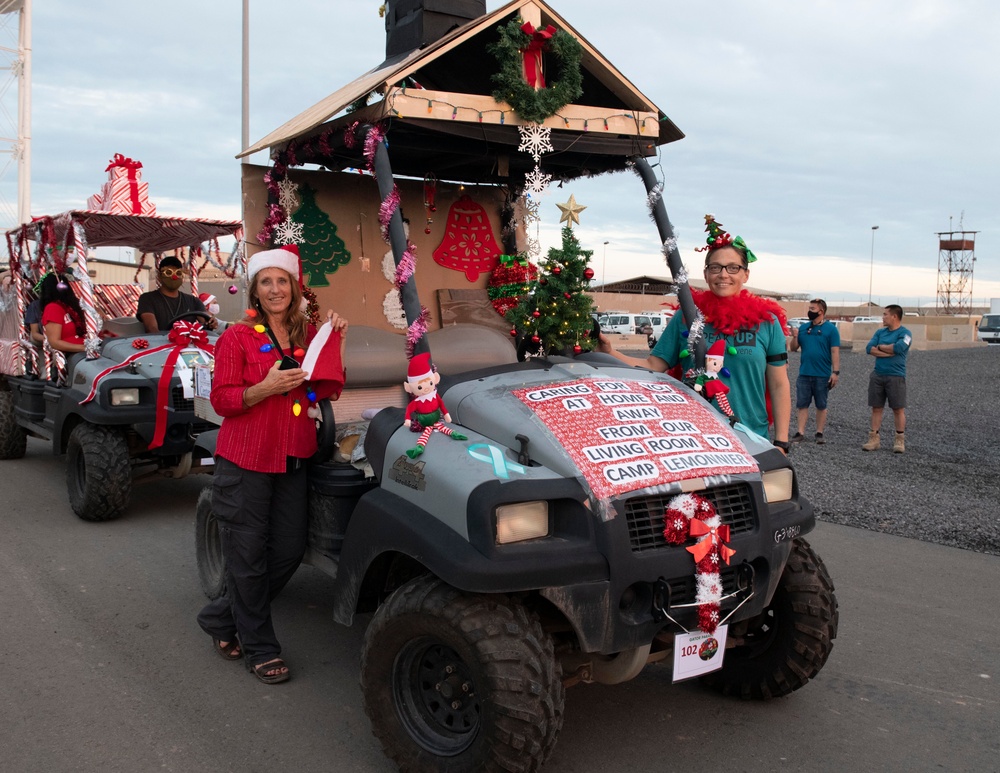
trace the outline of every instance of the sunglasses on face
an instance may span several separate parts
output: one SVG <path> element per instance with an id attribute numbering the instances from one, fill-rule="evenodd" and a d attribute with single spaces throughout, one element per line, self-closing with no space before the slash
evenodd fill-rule
<path id="1" fill-rule="evenodd" d="M 166 278 L 181 278 L 184 273 L 183 269 L 179 268 L 168 267 L 166 268 L 161 268 L 160 273 Z"/>

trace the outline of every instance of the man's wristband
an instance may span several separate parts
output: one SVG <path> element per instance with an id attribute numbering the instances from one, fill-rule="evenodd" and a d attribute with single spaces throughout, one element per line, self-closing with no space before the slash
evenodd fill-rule
<path id="1" fill-rule="evenodd" d="M 790 447 L 790 443 L 787 441 L 776 440 L 772 442 L 772 445 L 784 451 L 789 451 Z"/>
<path id="2" fill-rule="evenodd" d="M 836 370 L 832 371 L 833 376 L 834 375 L 838 375 L 839 377 L 840 372 L 839 370 Z"/>

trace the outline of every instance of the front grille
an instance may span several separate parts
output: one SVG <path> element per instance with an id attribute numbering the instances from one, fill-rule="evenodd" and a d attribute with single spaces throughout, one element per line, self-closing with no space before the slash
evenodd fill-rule
<path id="1" fill-rule="evenodd" d="M 668 503 L 675 495 L 630 498 L 625 504 L 625 512 L 629 531 L 630 545 L 633 552 L 637 552 L 668 547 L 664 534 L 664 516 Z M 729 526 L 731 535 L 752 531 L 756 524 L 752 492 L 748 483 L 737 483 L 696 492 L 710 501 L 724 524 Z M 686 544 L 695 544 L 693 540 Z"/>
<path id="2" fill-rule="evenodd" d="M 194 398 L 185 398 L 183 389 L 180 385 L 172 388 L 171 399 L 172 406 L 175 411 L 194 411 Z"/>

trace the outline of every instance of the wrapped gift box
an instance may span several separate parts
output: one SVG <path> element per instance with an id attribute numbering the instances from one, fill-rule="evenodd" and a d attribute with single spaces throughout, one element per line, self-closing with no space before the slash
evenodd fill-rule
<path id="1" fill-rule="evenodd" d="M 106 169 L 110 178 L 102 187 L 101 191 L 89 197 L 87 201 L 88 209 L 115 214 L 125 214 L 155 216 L 156 208 L 149 200 L 147 183 L 141 181 L 141 163 L 116 153 Z"/>

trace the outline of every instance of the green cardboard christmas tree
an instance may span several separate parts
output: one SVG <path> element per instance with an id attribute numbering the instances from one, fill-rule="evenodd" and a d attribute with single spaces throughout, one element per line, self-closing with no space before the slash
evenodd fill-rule
<path id="1" fill-rule="evenodd" d="M 302 239 L 299 245 L 303 272 L 306 276 L 306 283 L 312 287 L 330 286 L 326 275 L 335 273 L 339 267 L 347 264 L 351 257 L 343 241 L 337 234 L 337 227 L 325 212 L 320 209 L 315 200 L 315 190 L 304 184 L 299 190 L 302 200 L 301 205 L 292 217 L 293 221 L 303 226 Z"/>

